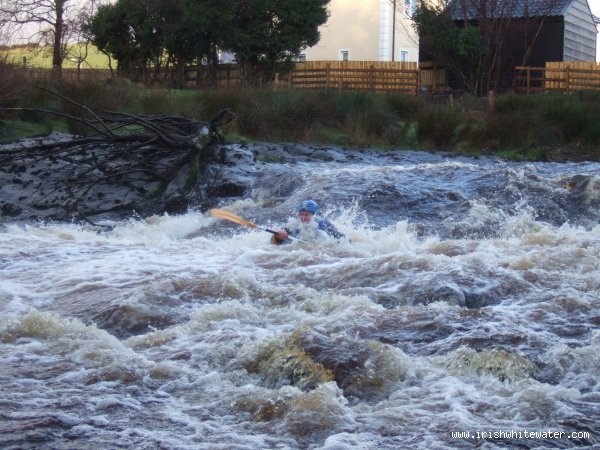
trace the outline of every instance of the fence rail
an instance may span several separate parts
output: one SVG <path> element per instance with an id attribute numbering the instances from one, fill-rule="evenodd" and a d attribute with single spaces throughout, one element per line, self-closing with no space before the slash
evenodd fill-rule
<path id="1" fill-rule="evenodd" d="M 213 85 L 218 88 L 226 88 L 240 86 L 240 72 L 237 64 L 226 63 L 228 64 L 219 64 L 218 68 L 214 74 L 215 79 L 211 79 L 212 73 L 204 66 L 189 66 L 184 69 L 184 87 L 189 88 L 194 88 Z"/>
<path id="2" fill-rule="evenodd" d="M 324 89 L 357 90 L 379 92 L 396 92 L 416 95 L 423 83 L 429 87 L 444 86 L 443 71 L 427 68 L 421 71 L 415 62 L 340 61 L 313 61 L 309 62 L 296 63 L 290 72 L 282 76 L 277 75 L 273 84 L 274 88 L 288 87 L 302 89 Z M 240 72 L 237 64 L 220 64 L 214 73 L 204 66 L 189 66 L 182 71 L 183 88 L 199 88 L 211 86 L 218 88 L 234 88 L 240 86 Z M 109 70 L 93 69 L 84 69 L 80 71 L 73 69 L 62 69 L 63 79 L 100 79 L 109 78 L 114 75 Z M 52 78 L 53 74 L 52 69 L 42 68 L 27 68 L 27 77 L 37 79 Z M 168 85 L 173 81 L 174 76 L 163 75 L 159 77 L 148 75 L 143 81 L 153 85 Z"/>
<path id="3" fill-rule="evenodd" d="M 600 64 L 592 62 L 560 62 L 556 63 L 547 63 L 545 67 L 516 67 L 517 74 L 516 79 L 516 88 L 518 92 L 533 93 L 537 92 L 558 91 L 567 92 L 586 90 L 600 90 Z"/>
<path id="4" fill-rule="evenodd" d="M 314 89 L 324 88 L 344 90 L 359 90 L 379 92 L 397 92 L 415 95 L 422 89 L 432 92 L 445 91 L 446 87 L 446 70 L 424 62 L 418 66 L 413 62 L 339 61 L 313 61 L 295 64 L 291 72 L 281 77 L 276 76 L 273 88 L 284 87 Z M 516 66 L 515 91 L 522 93 L 528 93 L 555 91 L 569 92 L 584 90 L 600 90 L 600 63 L 590 62 L 548 62 L 545 67 Z M 240 86 L 240 76 L 237 64 L 220 64 L 216 73 L 212 73 L 205 67 L 186 67 L 183 73 L 183 88 L 200 88 L 210 86 L 221 88 L 234 88 Z M 63 78 L 83 80 L 112 78 L 114 75 L 110 70 L 98 69 L 63 69 Z M 51 79 L 53 75 L 51 68 L 23 68 L 23 76 L 32 79 Z M 164 76 L 163 79 L 145 80 L 151 84 L 170 87 L 174 77 Z"/>
<path id="5" fill-rule="evenodd" d="M 76 80 L 94 81 L 106 79 L 113 77 L 112 72 L 108 69 L 82 69 L 80 70 L 72 68 L 62 68 L 62 76 L 63 80 L 75 81 Z M 53 69 L 47 68 L 34 68 L 29 67 L 21 69 L 24 77 L 30 80 L 41 81 L 45 81 L 52 80 L 54 76 L 54 72 Z"/>
<path id="6" fill-rule="evenodd" d="M 394 91 L 413 95 L 417 94 L 419 87 L 419 71 L 415 63 L 383 63 L 355 62 L 359 64 L 351 64 L 344 62 L 314 62 L 310 63 L 298 63 L 289 74 L 279 80 L 278 83 L 294 88 L 306 88 L 310 89 L 325 88 L 331 88 L 343 90 L 358 90 L 379 92 Z"/>
<path id="7" fill-rule="evenodd" d="M 395 91 L 406 93 L 417 94 L 419 88 L 420 76 L 417 63 L 411 62 L 339 61 L 312 61 L 308 62 L 296 63 L 289 73 L 282 76 L 276 75 L 274 87 L 285 87 L 314 89 L 323 88 L 330 88 L 346 90 Z M 235 87 L 240 85 L 240 75 L 236 64 L 220 64 L 216 73 L 216 77 L 212 82 L 219 88 Z M 185 87 L 197 87 L 209 84 L 208 73 L 196 67 L 188 67 L 185 71 Z"/>

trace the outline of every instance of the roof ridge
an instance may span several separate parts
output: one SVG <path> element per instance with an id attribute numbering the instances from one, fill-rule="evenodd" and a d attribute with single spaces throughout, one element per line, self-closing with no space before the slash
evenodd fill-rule
<path id="1" fill-rule="evenodd" d="M 505 17 L 532 17 L 555 16 L 564 16 L 575 0 L 498 0 L 494 2 L 489 2 L 485 0 L 452 0 L 448 5 L 446 9 L 453 20 L 470 20 L 479 18 L 483 16 L 492 18 Z M 489 9 L 490 5 L 493 9 Z"/>

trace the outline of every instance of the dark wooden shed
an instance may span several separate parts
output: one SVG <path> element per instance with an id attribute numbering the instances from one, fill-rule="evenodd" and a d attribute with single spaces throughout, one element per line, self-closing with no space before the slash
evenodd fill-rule
<path id="1" fill-rule="evenodd" d="M 508 88 L 512 81 L 511 76 L 516 66 L 528 66 L 543 67 L 546 62 L 579 61 L 595 61 L 597 29 L 587 0 L 452 0 L 445 11 L 458 27 L 479 26 L 485 19 L 489 30 L 504 29 L 502 40 L 502 49 L 498 56 L 502 66 L 497 69 L 502 75 L 501 87 Z M 443 67 L 430 49 L 420 46 L 420 62 L 429 61 Z M 449 82 L 453 87 L 459 88 L 457 80 L 450 77 Z M 493 28 L 490 23 L 504 24 Z"/>

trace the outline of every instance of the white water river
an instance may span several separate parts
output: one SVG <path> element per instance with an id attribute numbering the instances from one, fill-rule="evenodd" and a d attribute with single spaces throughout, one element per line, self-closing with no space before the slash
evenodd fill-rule
<path id="1" fill-rule="evenodd" d="M 375 164 L 326 164 L 270 165 L 248 197 L 219 205 L 264 226 L 278 227 L 302 198 L 313 197 L 351 242 L 270 246 L 269 234 L 216 220 L 203 212 L 120 221 L 109 232 L 75 224 L 5 223 L 0 233 L 0 447 L 12 449 L 141 448 L 190 449 L 291 449 L 600 448 L 600 164 L 509 164 L 494 160 L 449 159 L 415 152 L 405 160 Z"/>

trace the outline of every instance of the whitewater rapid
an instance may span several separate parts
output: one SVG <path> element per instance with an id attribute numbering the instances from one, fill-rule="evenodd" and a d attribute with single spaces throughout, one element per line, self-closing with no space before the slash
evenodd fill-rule
<path id="1" fill-rule="evenodd" d="M 320 244 L 269 245 L 270 234 L 221 221 L 202 211 L 107 222 L 104 229 L 87 225 L 47 223 L 4 223 L 0 229 L 0 441 L 2 448 L 336 449 L 465 448 L 600 448 L 600 208 L 600 164 L 508 164 L 497 160 L 455 159 L 412 152 L 405 159 L 372 164 L 266 164 L 248 197 L 225 200 L 218 206 L 270 228 L 282 225 L 302 198 L 317 198 L 325 213 L 350 240 Z"/>

